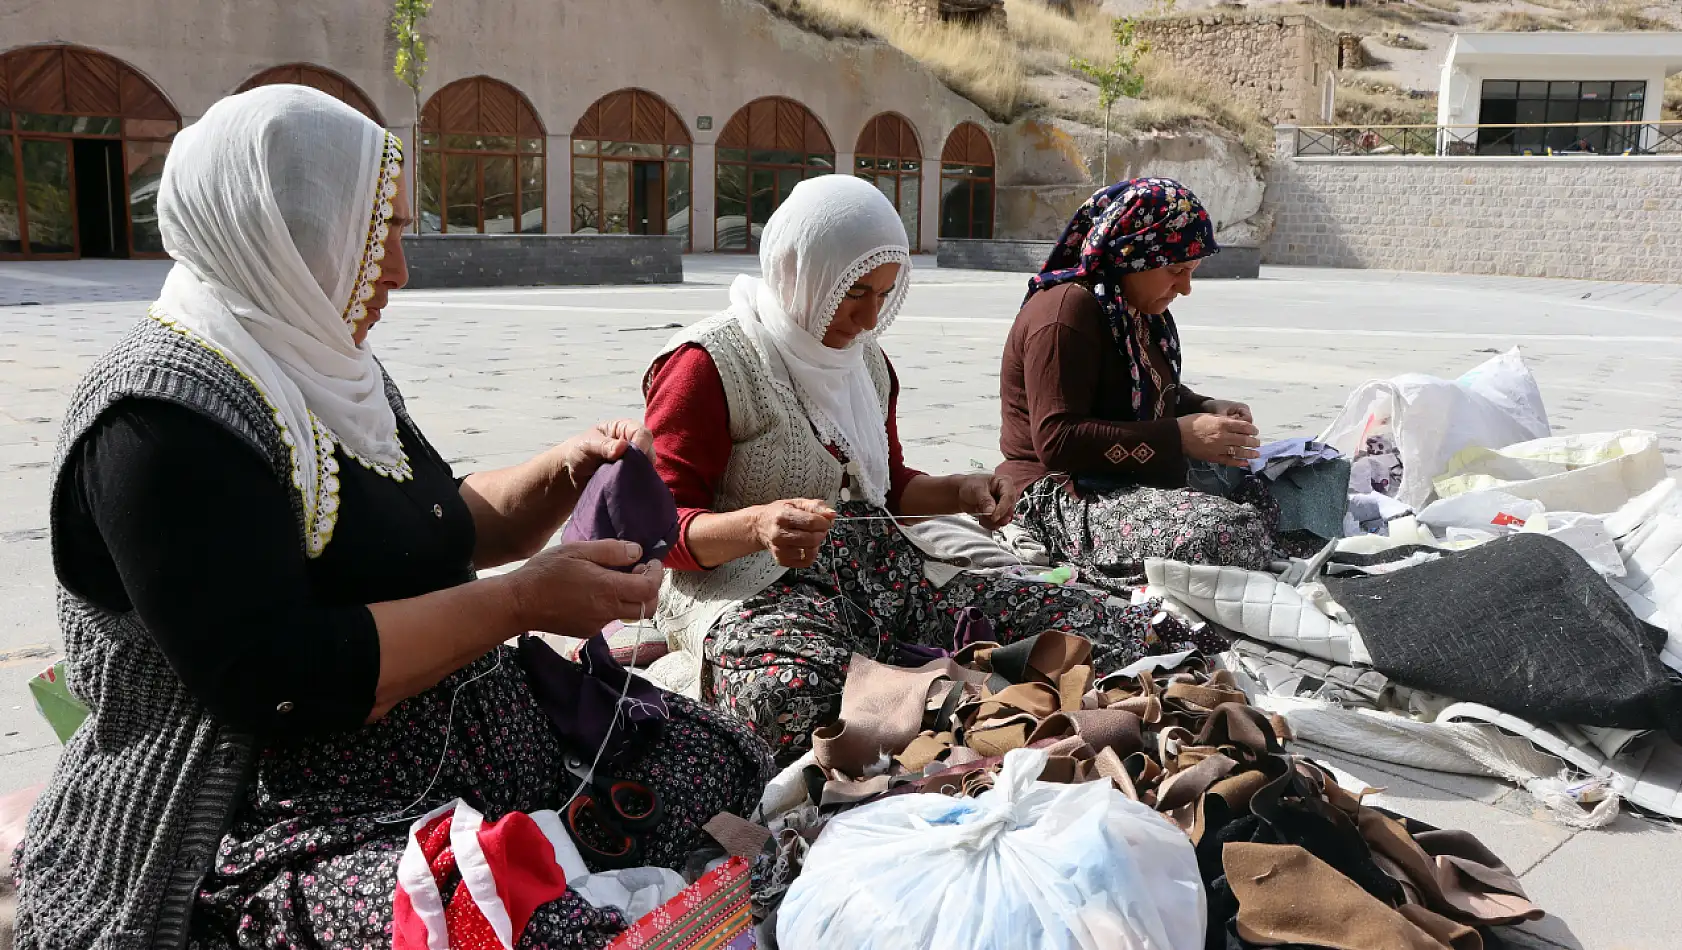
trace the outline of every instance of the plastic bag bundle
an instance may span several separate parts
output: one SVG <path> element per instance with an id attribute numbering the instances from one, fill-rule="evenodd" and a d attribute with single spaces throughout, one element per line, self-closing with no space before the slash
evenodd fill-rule
<path id="1" fill-rule="evenodd" d="M 971 800 L 923 793 L 889 797 L 835 817 L 812 848 L 780 911 L 776 937 L 783 950 L 827 948 L 961 950 L 1064 950 L 1198 950 L 1203 947 L 1207 904 L 1195 855 L 1188 837 L 1161 814 L 1128 798 L 1106 781 L 1068 785 L 1037 782 L 1048 757 L 1044 751 L 1024 748 L 1007 752 L 994 788 Z"/>

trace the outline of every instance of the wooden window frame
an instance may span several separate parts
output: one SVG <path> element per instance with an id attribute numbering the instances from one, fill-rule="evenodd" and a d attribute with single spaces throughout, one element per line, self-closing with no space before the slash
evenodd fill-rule
<path id="1" fill-rule="evenodd" d="M 475 76 L 456 81 L 435 92 L 427 101 L 416 135 L 419 152 L 439 159 L 439 234 L 462 233 L 485 234 L 484 183 L 484 166 L 480 158 L 508 158 L 513 160 L 514 235 L 548 232 L 548 178 L 549 170 L 548 133 L 539 116 L 526 97 L 510 84 L 485 76 Z M 502 87 L 514 96 L 517 108 L 526 109 L 536 127 L 536 135 L 520 135 L 517 114 L 514 131 L 509 135 L 498 135 L 477 130 L 445 128 L 441 95 L 464 83 Z M 449 219 L 448 167 L 452 156 L 459 158 L 472 158 L 475 163 L 474 183 L 477 224 L 474 231 L 450 231 Z M 538 157 L 542 162 L 540 194 L 541 226 L 538 232 L 526 232 L 521 228 L 525 193 L 520 164 L 521 158 Z M 465 148 L 448 144 L 453 136 L 494 137 L 512 138 L 515 144 L 512 150 L 480 147 Z M 430 127 L 426 117 L 435 102 L 439 104 L 437 128 Z M 521 150 L 520 143 L 528 139 L 535 139 L 540 147 L 532 151 Z M 419 173 L 424 157 L 416 162 L 414 188 L 422 188 Z M 430 135 L 436 144 L 426 144 Z"/>

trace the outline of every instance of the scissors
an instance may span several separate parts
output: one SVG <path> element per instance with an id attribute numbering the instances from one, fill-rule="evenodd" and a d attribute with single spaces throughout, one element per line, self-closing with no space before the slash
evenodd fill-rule
<path id="1" fill-rule="evenodd" d="M 594 864 L 609 869 L 638 867 L 644 864 L 644 836 L 655 828 L 663 817 L 663 807 L 658 795 L 643 783 L 607 776 L 598 768 L 593 776 L 589 763 L 570 753 L 565 759 L 566 769 L 582 783 L 577 793 L 567 807 L 563 818 L 570 834 L 585 858 Z"/>

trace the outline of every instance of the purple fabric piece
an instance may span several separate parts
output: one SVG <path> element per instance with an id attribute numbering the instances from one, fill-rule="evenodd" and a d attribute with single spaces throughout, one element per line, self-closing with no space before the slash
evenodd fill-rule
<path id="1" fill-rule="evenodd" d="M 657 740 L 670 713 L 663 692 L 648 680 L 630 673 L 613 658 L 604 637 L 593 637 L 584 642 L 577 664 L 562 657 L 540 638 L 525 635 L 518 640 L 518 657 L 538 703 L 559 736 L 572 752 L 590 760 L 603 748 L 602 762 L 612 764 L 628 759 Z M 625 692 L 623 711 L 616 719 L 614 713 L 622 688 Z"/>
<path id="2" fill-rule="evenodd" d="M 946 658 L 952 655 L 949 651 L 936 647 L 904 642 L 896 642 L 897 655 L 895 665 L 910 668 L 918 668 L 932 661 Z"/>
<path id="3" fill-rule="evenodd" d="M 619 460 L 600 466 L 588 482 L 562 534 L 565 543 L 609 539 L 636 542 L 642 549 L 641 563 L 665 557 L 678 537 L 679 524 L 676 504 L 669 489 L 658 474 L 650 458 L 633 444 Z"/>
<path id="4" fill-rule="evenodd" d="M 994 628 L 979 609 L 974 607 L 966 607 L 959 613 L 954 636 L 954 650 L 961 650 L 973 643 L 993 641 L 995 637 Z"/>

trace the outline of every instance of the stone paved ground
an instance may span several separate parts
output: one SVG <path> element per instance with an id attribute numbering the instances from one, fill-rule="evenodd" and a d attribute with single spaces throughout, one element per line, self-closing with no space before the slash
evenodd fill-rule
<path id="1" fill-rule="evenodd" d="M 1201 391 L 1250 400 L 1268 438 L 1313 433 L 1335 414 L 1349 390 L 1365 380 L 1411 370 L 1454 375 L 1498 350 L 1521 344 L 1540 381 L 1559 430 L 1590 431 L 1636 426 L 1659 430 L 1674 464 L 1682 450 L 1682 287 L 1273 269 L 1259 281 L 1205 282 L 1176 311 L 1186 338 L 1189 381 Z M 689 282 L 681 287 L 406 293 L 391 307 L 374 340 L 429 436 L 461 471 L 513 463 L 603 417 L 638 412 L 640 377 L 648 359 L 672 329 L 719 309 L 734 269 L 751 261 L 721 256 L 689 259 Z M 56 758 L 57 744 L 31 707 L 23 682 L 56 652 L 47 528 L 47 479 L 59 417 L 81 371 L 142 311 L 163 278 L 159 264 L 82 262 L 74 264 L 0 264 L 0 794 L 42 781 Z M 1381 802 L 1424 821 L 1473 830 L 1521 874 L 1533 897 L 1555 914 L 1515 939 L 1521 946 L 1646 950 L 1682 947 L 1682 905 L 1674 895 L 1682 874 L 1682 833 L 1669 826 L 1626 815 L 1608 830 L 1576 833 L 1545 820 L 1526 794 L 1499 783 L 1330 756 L 1326 757 L 1385 792 Z M 921 262 L 905 314 L 886 340 L 905 385 L 901 426 L 911 463 L 929 470 L 967 469 L 996 462 L 996 356 L 1025 284 L 1021 276 L 941 271 Z"/>

